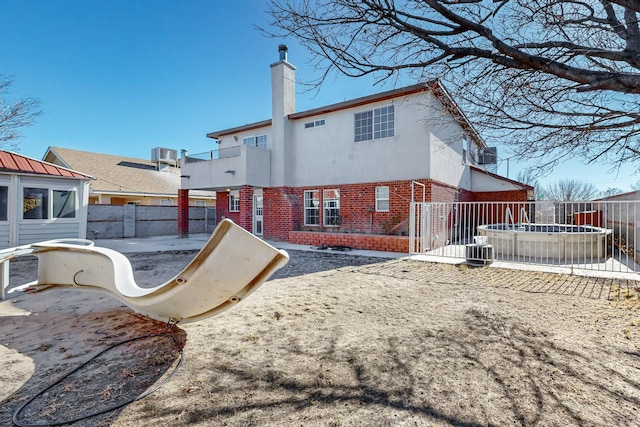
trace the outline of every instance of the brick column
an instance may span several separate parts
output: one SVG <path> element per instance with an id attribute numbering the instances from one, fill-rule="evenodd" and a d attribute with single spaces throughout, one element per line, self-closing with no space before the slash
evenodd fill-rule
<path id="1" fill-rule="evenodd" d="M 238 224 L 246 230 L 252 233 L 253 207 L 253 186 L 242 186 L 239 191 L 239 202 L 240 214 Z"/>
<path id="2" fill-rule="evenodd" d="M 178 192 L 178 238 L 185 238 L 189 237 L 189 189 L 179 189 Z"/>

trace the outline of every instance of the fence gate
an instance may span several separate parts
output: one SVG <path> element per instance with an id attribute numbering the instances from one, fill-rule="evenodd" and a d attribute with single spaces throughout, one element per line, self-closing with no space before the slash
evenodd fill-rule
<path id="1" fill-rule="evenodd" d="M 549 201 L 526 202 L 412 202 L 410 206 L 409 224 L 410 254 L 454 258 L 466 258 L 481 246 L 487 246 L 482 253 L 491 253 L 492 259 L 498 261 L 556 266 L 610 272 L 634 273 L 640 271 L 640 252 L 635 245 L 640 233 L 640 201 L 571 201 L 567 202 Z"/>

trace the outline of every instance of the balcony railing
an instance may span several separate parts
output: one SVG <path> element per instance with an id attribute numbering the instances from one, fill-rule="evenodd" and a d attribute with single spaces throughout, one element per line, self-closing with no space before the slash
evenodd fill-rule
<path id="1" fill-rule="evenodd" d="M 207 161 L 228 158 L 237 157 L 241 155 L 241 146 L 236 146 L 225 148 L 207 151 L 207 152 L 192 154 L 184 157 L 185 163 L 193 163 L 203 161 Z"/>

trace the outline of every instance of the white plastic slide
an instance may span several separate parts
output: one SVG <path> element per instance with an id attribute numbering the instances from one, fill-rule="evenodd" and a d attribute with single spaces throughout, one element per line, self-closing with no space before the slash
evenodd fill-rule
<path id="1" fill-rule="evenodd" d="M 104 292 L 114 296 L 135 311 L 151 318 L 172 323 L 192 322 L 216 315 L 239 302 L 250 294 L 276 271 L 287 263 L 289 258 L 285 251 L 277 249 L 225 218 L 217 227 L 206 244 L 188 265 L 173 279 L 156 287 L 144 288 L 136 284 L 130 262 L 122 253 L 106 248 L 93 246 L 91 241 L 48 241 L 0 251 L 0 263 L 21 255 L 34 255 L 38 257 L 38 280 L 10 290 L 38 291 L 51 288 L 68 288 Z"/>

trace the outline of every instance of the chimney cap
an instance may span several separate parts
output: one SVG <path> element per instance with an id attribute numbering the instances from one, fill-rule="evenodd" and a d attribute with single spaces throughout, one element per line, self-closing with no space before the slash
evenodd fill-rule
<path id="1" fill-rule="evenodd" d="M 282 44 L 278 46 L 279 56 L 279 60 L 282 61 L 287 61 L 287 58 L 288 48 L 286 45 Z"/>

